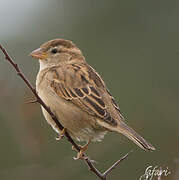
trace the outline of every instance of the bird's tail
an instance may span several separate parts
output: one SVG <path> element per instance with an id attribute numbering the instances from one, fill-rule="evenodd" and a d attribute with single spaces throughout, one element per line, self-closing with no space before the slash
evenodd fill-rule
<path id="1" fill-rule="evenodd" d="M 114 130 L 124 135 L 131 140 L 141 148 L 146 151 L 151 151 L 155 150 L 155 147 L 153 146 L 149 143 L 136 132 L 131 128 L 123 122 L 121 122 Z"/>

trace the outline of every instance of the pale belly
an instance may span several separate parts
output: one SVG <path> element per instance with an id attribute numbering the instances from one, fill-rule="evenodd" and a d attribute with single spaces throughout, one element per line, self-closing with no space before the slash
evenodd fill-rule
<path id="1" fill-rule="evenodd" d="M 63 99 L 58 96 L 50 87 L 46 86 L 46 88 L 42 90 L 38 90 L 39 95 L 48 107 L 50 107 L 51 111 L 55 114 L 59 121 L 67 130 L 72 137 L 80 141 L 87 141 L 90 139 L 93 141 L 100 141 L 104 136 L 106 132 L 105 129 L 98 125 L 94 116 L 89 116 L 86 112 L 82 110 L 71 102 Z M 53 128 L 56 132 L 60 134 L 60 131 L 56 124 L 52 119 L 48 113 L 42 108 L 42 110 L 45 117 L 47 121 Z"/>

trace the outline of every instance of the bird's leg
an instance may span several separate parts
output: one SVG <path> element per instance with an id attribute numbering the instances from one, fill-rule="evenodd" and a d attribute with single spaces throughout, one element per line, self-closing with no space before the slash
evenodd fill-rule
<path id="1" fill-rule="evenodd" d="M 79 145 L 80 149 L 80 152 L 77 153 L 77 157 L 74 157 L 74 160 L 83 159 L 87 158 L 84 156 L 84 152 L 88 149 L 88 145 L 91 143 L 91 139 L 89 139 L 87 143 L 88 144 L 86 144 L 83 146 Z M 73 146 L 72 149 L 74 149 Z"/>
<path id="2" fill-rule="evenodd" d="M 64 137 L 66 130 L 64 127 L 63 130 L 59 133 L 58 137 L 54 138 L 58 141 L 60 140 Z"/>

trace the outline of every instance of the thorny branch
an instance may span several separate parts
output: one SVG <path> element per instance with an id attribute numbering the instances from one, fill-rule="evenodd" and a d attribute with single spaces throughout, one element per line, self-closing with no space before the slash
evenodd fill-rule
<path id="1" fill-rule="evenodd" d="M 0 44 L 0 49 L 5 56 L 5 59 L 12 65 L 15 70 L 17 74 L 25 83 L 32 92 L 37 100 L 31 102 L 35 103 L 33 102 L 38 102 L 39 104 L 43 106 L 43 107 L 50 115 L 57 125 L 60 130 L 63 130 L 63 126 L 60 123 L 56 117 L 50 109 L 42 100 L 38 95 L 35 88 L 33 87 L 25 76 L 20 69 L 18 65 L 13 60 L 9 55 L 4 47 Z M 83 159 L 91 171 L 102 180 L 107 180 L 107 176 L 111 173 L 112 170 L 118 166 L 120 162 L 127 158 L 131 151 L 117 161 L 108 169 L 103 173 L 100 172 L 94 165 L 93 161 L 87 156 L 85 154 L 82 156 L 86 157 L 84 158 Z M 77 145 L 68 133 L 69 132 L 65 132 L 65 135 L 67 139 L 73 146 L 77 152 L 80 152 L 80 146 Z"/>

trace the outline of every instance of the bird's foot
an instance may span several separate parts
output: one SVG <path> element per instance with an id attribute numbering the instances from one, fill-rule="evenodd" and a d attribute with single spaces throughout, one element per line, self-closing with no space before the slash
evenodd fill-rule
<path id="1" fill-rule="evenodd" d="M 88 157 L 84 155 L 84 152 L 88 149 L 88 145 L 91 143 L 91 139 L 87 142 L 88 143 L 83 146 L 79 145 L 80 149 L 81 150 L 77 153 L 77 157 L 74 157 L 74 160 L 83 159 L 87 159 Z M 74 149 L 74 147 L 72 146 L 73 151 Z"/>
<path id="2" fill-rule="evenodd" d="M 64 127 L 63 129 L 58 136 L 59 137 L 54 138 L 58 141 L 59 141 L 64 137 L 66 130 Z"/>

